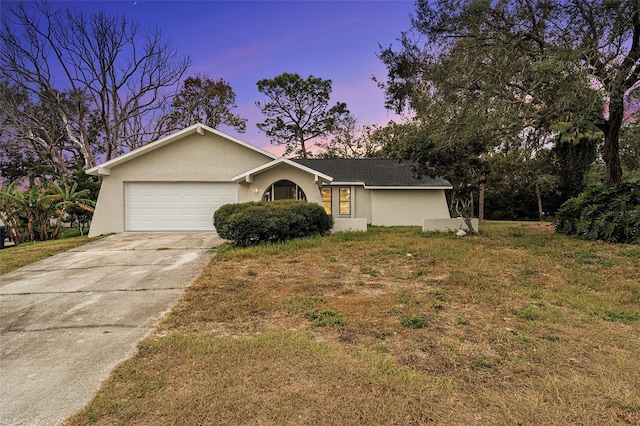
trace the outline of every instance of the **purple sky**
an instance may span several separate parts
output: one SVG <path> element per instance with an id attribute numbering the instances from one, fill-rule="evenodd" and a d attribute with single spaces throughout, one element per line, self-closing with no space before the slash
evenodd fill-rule
<path id="1" fill-rule="evenodd" d="M 203 73 L 214 79 L 222 78 L 228 82 L 236 93 L 238 107 L 236 113 L 249 120 L 245 134 L 238 134 L 233 129 L 221 127 L 222 131 L 257 146 L 270 149 L 269 139 L 255 127 L 264 118 L 254 101 L 265 100 L 256 88 L 256 82 L 263 78 L 271 78 L 284 72 L 297 73 L 306 78 L 309 74 L 333 81 L 332 104 L 338 101 L 345 102 L 360 124 L 384 124 L 396 116 L 385 110 L 383 93 L 371 79 L 372 74 L 384 81 L 387 71 L 376 55 L 379 44 L 386 46 L 396 41 L 402 31 L 410 29 L 410 15 L 414 10 L 414 2 L 402 0 L 371 1 L 162 1 L 134 0 L 130 1 L 79 1 L 53 2 L 53 4 L 88 11 L 103 9 L 108 13 L 123 14 L 140 23 L 142 27 L 157 26 L 163 29 L 167 38 L 173 41 L 180 53 L 191 56 L 192 66 L 186 75 Z"/>

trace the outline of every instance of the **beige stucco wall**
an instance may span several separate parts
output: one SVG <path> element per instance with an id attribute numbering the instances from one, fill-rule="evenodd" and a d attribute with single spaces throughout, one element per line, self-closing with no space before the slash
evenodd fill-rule
<path id="1" fill-rule="evenodd" d="M 344 232 L 354 231 L 359 232 L 367 232 L 367 222 L 366 218 L 334 218 L 334 224 L 331 230 L 331 233 Z"/>
<path id="2" fill-rule="evenodd" d="M 371 224 L 372 220 L 372 204 L 371 197 L 372 191 L 365 188 L 361 186 L 354 187 L 355 191 L 355 198 L 354 202 L 355 208 L 355 215 L 352 217 L 361 218 L 365 218 L 367 224 Z"/>
<path id="3" fill-rule="evenodd" d="M 124 190 L 126 182 L 168 181 L 173 182 L 230 182 L 232 177 L 271 161 L 270 157 L 209 132 L 202 135 L 195 133 L 112 168 L 109 176 L 103 176 L 103 180 L 90 230 L 90 236 L 125 231 L 125 222 Z"/>
<path id="4" fill-rule="evenodd" d="M 409 189 L 407 190 L 375 190 L 371 191 L 371 209 L 372 213 L 371 224 L 381 226 L 392 226 L 396 225 L 407 226 L 423 226 L 423 220 L 426 218 L 449 218 L 449 214 L 444 190 L 423 190 Z"/>

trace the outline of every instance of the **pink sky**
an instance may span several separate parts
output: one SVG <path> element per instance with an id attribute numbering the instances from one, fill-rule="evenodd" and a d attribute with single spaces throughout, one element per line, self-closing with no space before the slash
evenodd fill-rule
<path id="1" fill-rule="evenodd" d="M 257 146 L 280 153 L 280 148 L 270 146 L 268 138 L 256 128 L 256 123 L 265 119 L 254 102 L 265 99 L 257 90 L 256 82 L 261 79 L 274 77 L 284 72 L 297 73 L 304 78 L 312 75 L 333 81 L 332 104 L 338 101 L 344 102 L 361 125 L 385 123 L 396 117 L 384 108 L 384 95 L 371 78 L 373 74 L 384 81 L 387 71 L 376 55 L 380 45 L 387 47 L 410 27 L 410 14 L 415 10 L 413 1 L 398 0 L 376 1 L 135 1 L 77 1 L 51 2 L 56 5 L 91 11 L 103 9 L 108 13 L 123 14 L 140 23 L 142 28 L 154 26 L 160 27 L 183 55 L 189 55 L 193 63 L 188 75 L 203 73 L 214 79 L 221 78 L 228 82 L 236 93 L 238 107 L 235 112 L 248 120 L 246 133 L 240 134 L 229 128 L 219 128 L 224 132 Z"/>

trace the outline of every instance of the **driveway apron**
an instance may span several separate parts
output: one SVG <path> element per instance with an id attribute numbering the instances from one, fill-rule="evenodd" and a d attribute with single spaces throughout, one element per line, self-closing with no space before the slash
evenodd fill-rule
<path id="1" fill-rule="evenodd" d="M 177 302 L 184 288 L 194 280 L 213 255 L 213 248 L 222 242 L 214 232 L 160 232 L 156 233 L 123 233 L 110 236 L 0 276 L 0 425 L 57 425 L 86 405 L 116 365 L 135 354 L 137 343 L 151 333 L 162 316 Z"/>

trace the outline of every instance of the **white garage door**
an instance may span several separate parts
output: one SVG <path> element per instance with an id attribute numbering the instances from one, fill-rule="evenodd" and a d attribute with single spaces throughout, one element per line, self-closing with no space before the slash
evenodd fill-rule
<path id="1" fill-rule="evenodd" d="M 213 212 L 222 205 L 237 202 L 237 185 L 232 183 L 207 183 L 185 182 L 174 183 L 146 182 L 126 183 L 126 230 L 131 231 L 186 231 L 213 230 Z"/>

